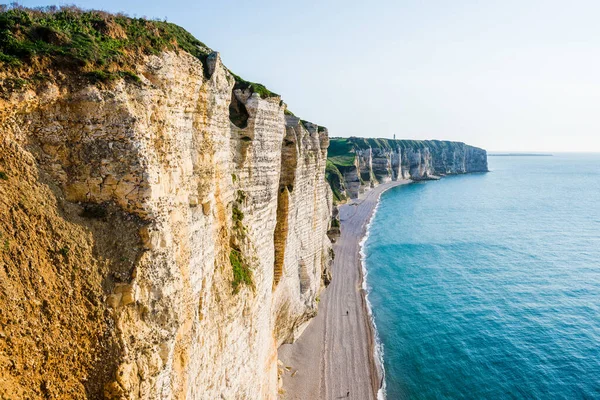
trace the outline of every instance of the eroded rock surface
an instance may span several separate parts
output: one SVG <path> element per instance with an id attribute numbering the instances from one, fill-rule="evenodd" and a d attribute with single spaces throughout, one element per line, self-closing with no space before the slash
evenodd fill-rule
<path id="1" fill-rule="evenodd" d="M 317 301 L 331 258 L 328 236 L 332 196 L 324 178 L 328 137 L 325 129 L 284 116 L 285 105 L 279 97 L 261 98 L 258 94 L 234 88 L 234 79 L 215 53 L 207 58 L 207 67 L 186 52 L 167 52 L 147 57 L 135 67 L 141 82 L 134 84 L 120 80 L 101 87 L 59 79 L 49 81 L 34 90 L 26 88 L 0 100 L 0 169 L 8 178 L 0 180 L 0 262 L 0 396 L 9 397 L 167 399 L 268 399 L 277 397 L 277 346 L 296 337 L 317 310 Z"/>

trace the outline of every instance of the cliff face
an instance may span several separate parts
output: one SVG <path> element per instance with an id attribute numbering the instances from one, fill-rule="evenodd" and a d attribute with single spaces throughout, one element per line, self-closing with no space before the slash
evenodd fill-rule
<path id="1" fill-rule="evenodd" d="M 355 198 L 361 193 L 379 184 L 400 179 L 410 179 L 415 180 L 436 179 L 440 176 L 476 172 L 487 172 L 487 154 L 485 150 L 467 145 L 459 142 L 439 141 L 425 141 L 349 138 L 347 139 L 331 139 L 331 148 L 327 172 L 327 178 L 332 188 L 336 201 L 341 201 L 347 198 Z"/>
<path id="2" fill-rule="evenodd" d="M 328 139 L 326 130 L 284 115 L 285 106 L 278 97 L 262 98 L 256 93 L 236 88 L 234 79 L 214 52 L 204 63 L 187 53 L 167 51 L 143 58 L 135 67 L 141 82 L 135 84 L 120 80 L 100 86 L 57 79 L 16 91 L 0 99 L 0 170 L 6 179 L 0 179 L 0 262 L 0 395 L 7 397 L 90 398 L 186 398 L 269 399 L 277 396 L 277 345 L 294 339 L 317 310 L 317 299 L 331 259 L 330 243 L 326 236 L 331 212 L 331 193 L 324 179 Z"/>
<path id="3" fill-rule="evenodd" d="M 328 231 L 332 210 L 331 191 L 325 179 L 325 168 L 329 139 L 326 130 L 316 125 L 304 122 L 293 116 L 286 116 L 286 130 L 283 143 L 282 155 L 283 159 L 278 196 L 279 195 L 275 243 L 274 310 L 276 315 L 275 337 L 278 345 L 293 342 L 301 333 L 307 325 L 310 319 L 316 315 L 318 302 L 318 295 L 324 282 L 328 283 L 330 276 L 329 267 L 332 260 L 332 250 L 330 241 L 323 233 Z"/>

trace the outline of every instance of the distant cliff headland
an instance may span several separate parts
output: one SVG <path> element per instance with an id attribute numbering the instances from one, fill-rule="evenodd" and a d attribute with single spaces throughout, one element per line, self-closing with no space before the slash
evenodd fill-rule
<path id="1" fill-rule="evenodd" d="M 18 7 L 0 9 L 0 318 L 0 398 L 112 398 L 116 399 L 201 398 L 276 399 L 280 386 L 277 350 L 282 343 L 293 342 L 316 314 L 321 292 L 331 279 L 332 246 L 326 234 L 332 225 L 333 200 L 341 201 L 379 183 L 401 178 L 428 179 L 447 174 L 488 170 L 485 151 L 459 143 L 403 141 L 349 138 L 329 140 L 327 128 L 296 118 L 278 95 L 259 84 L 241 79 L 222 64 L 219 55 L 176 24 L 73 8 L 26 9 Z"/>
<path id="2" fill-rule="evenodd" d="M 335 201 L 339 202 L 351 198 L 356 198 L 359 194 L 379 184 L 402 179 L 420 180 L 437 179 L 442 176 L 475 172 L 488 172 L 487 151 L 460 142 L 429 140 L 424 141 L 412 140 L 378 139 L 350 137 L 352 138 L 331 138 L 328 153 L 326 176 L 332 189 Z"/>

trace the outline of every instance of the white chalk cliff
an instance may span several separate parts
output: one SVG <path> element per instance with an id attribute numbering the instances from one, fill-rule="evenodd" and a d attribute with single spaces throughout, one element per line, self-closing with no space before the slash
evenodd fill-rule
<path id="1" fill-rule="evenodd" d="M 134 84 L 121 80 L 106 86 L 49 82 L 40 90 L 22 90 L 0 101 L 3 159 L 16 159 L 12 170 L 29 170 L 28 181 L 40 194 L 46 184 L 52 189 L 48 206 L 53 217 L 75 227 L 90 249 L 87 290 L 98 303 L 88 306 L 102 316 L 94 346 L 105 348 L 93 365 L 86 364 L 84 348 L 72 392 L 126 399 L 274 399 L 278 392 L 277 346 L 295 339 L 317 311 L 317 299 L 327 279 L 332 247 L 326 235 L 331 216 L 331 192 L 324 178 L 328 141 L 326 129 L 283 114 L 286 106 L 279 97 L 261 98 L 258 93 L 234 88 L 235 80 L 215 52 L 207 58 L 206 65 L 186 52 L 164 52 L 146 57 L 135 69 L 142 82 Z M 60 395 L 61 374 L 52 375 L 49 369 L 45 389 Z M 35 388 L 18 387 L 21 378 L 14 376 L 12 393 L 36 394 Z M 74 288 L 56 286 L 57 293 L 68 299 Z M 66 316 L 61 329 L 81 329 Z M 76 240 L 68 249 L 68 256 L 82 253 Z M 31 300 L 42 299 L 43 294 L 31 291 Z M 97 384 L 85 386 L 93 378 Z"/>

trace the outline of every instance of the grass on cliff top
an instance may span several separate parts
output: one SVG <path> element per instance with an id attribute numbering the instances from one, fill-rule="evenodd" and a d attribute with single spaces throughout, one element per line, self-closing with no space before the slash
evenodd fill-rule
<path id="1" fill-rule="evenodd" d="M 101 71 L 109 74 L 119 70 L 129 70 L 140 55 L 157 54 L 164 50 L 184 50 L 204 62 L 212 50 L 179 26 L 165 21 L 149 20 L 142 18 L 130 18 L 121 14 L 111 14 L 101 11 L 87 11 L 74 7 L 47 7 L 30 9 L 14 5 L 10 7 L 0 5 L 0 61 L 6 65 L 17 66 L 50 60 L 60 67 L 86 71 Z"/>
<path id="2" fill-rule="evenodd" d="M 369 138 L 351 137 L 347 139 L 349 143 L 353 146 L 358 149 L 364 150 L 369 148 L 378 149 L 391 150 L 395 148 L 422 148 L 426 146 L 426 142 L 418 140 L 400 140 L 381 138 Z"/>
<path id="3" fill-rule="evenodd" d="M 300 119 L 300 122 L 304 128 L 308 131 L 310 131 L 309 126 L 313 125 L 316 126 L 318 134 L 319 133 L 326 132 L 327 128 L 323 126 L 320 126 L 309 121 L 302 119 Z"/>
<path id="4" fill-rule="evenodd" d="M 398 148 L 403 149 L 418 149 L 429 148 L 432 150 L 441 150 L 451 148 L 451 147 L 463 145 L 461 142 L 457 142 L 434 140 L 415 140 L 397 139 L 375 138 L 367 138 L 352 137 L 345 139 L 333 139 L 330 141 L 346 141 L 346 145 L 355 149 L 359 149 L 363 150 L 368 148 L 389 150 Z"/>
<path id="5" fill-rule="evenodd" d="M 102 11 L 81 9 L 73 6 L 28 8 L 13 4 L 9 6 L 0 5 L 0 68 L 11 68 L 18 69 L 24 66 L 41 66 L 50 63 L 58 69 L 82 73 L 93 82 L 107 82 L 121 77 L 135 81 L 140 80 L 132 71 L 141 56 L 155 54 L 168 50 L 177 51 L 183 50 L 201 60 L 205 68 L 203 72 L 207 75 L 206 60 L 212 50 L 180 26 L 164 21 L 141 18 L 131 18 L 123 14 L 112 14 Z M 264 98 L 278 96 L 260 84 L 247 81 L 234 74 L 237 88 L 249 88 Z"/>
<path id="6" fill-rule="evenodd" d="M 258 93 L 261 98 L 265 99 L 271 97 L 280 97 L 280 95 L 271 91 L 261 84 L 253 82 L 247 81 L 235 74 L 229 70 L 236 82 L 234 89 L 240 89 L 244 90 L 250 87 L 251 93 Z"/>
<path id="7" fill-rule="evenodd" d="M 332 163 L 337 167 L 348 167 L 354 165 L 355 155 L 354 147 L 351 142 L 347 139 L 330 139 L 330 142 L 328 150 L 328 160 Z"/>
<path id="8" fill-rule="evenodd" d="M 359 149 L 378 148 L 387 149 L 391 149 L 391 145 L 387 139 L 366 138 L 350 137 L 347 141 L 355 147 Z"/>
<path id="9" fill-rule="evenodd" d="M 412 148 L 413 149 L 419 149 L 428 148 L 433 151 L 438 151 L 447 150 L 458 146 L 462 146 L 465 144 L 461 142 L 446 141 L 434 140 L 395 140 L 399 148 L 404 149 Z"/>

